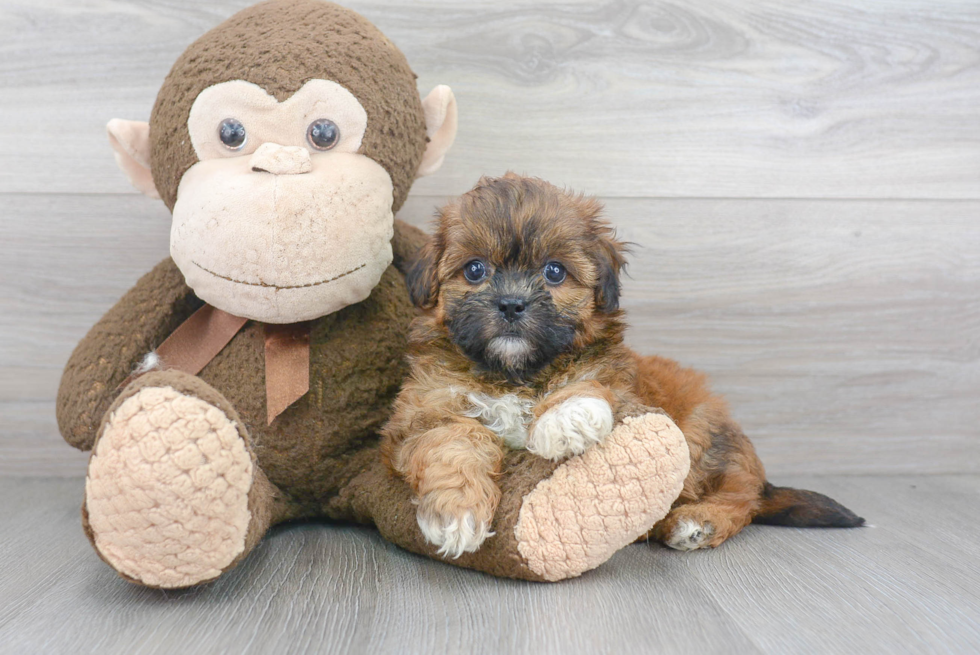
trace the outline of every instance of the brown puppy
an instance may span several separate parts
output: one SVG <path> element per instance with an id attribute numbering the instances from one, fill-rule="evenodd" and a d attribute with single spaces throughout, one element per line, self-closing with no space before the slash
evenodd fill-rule
<path id="1" fill-rule="evenodd" d="M 720 544 L 753 520 L 787 525 L 856 526 L 864 521 L 828 497 L 816 493 L 774 487 L 766 482 L 764 470 L 749 441 L 729 417 L 723 400 L 708 390 L 705 376 L 664 358 L 638 356 L 623 345 L 624 319 L 619 307 L 619 273 L 624 264 L 624 247 L 601 216 L 601 205 L 595 199 L 563 191 L 541 180 L 509 174 L 499 179 L 485 178 L 472 190 L 440 211 L 436 233 L 407 277 L 412 300 L 425 311 L 413 324 L 410 340 L 411 373 L 396 402 L 394 414 L 384 431 L 383 453 L 393 470 L 404 477 L 418 496 L 418 522 L 427 539 L 451 557 L 476 550 L 486 538 L 500 494 L 495 482 L 506 447 L 523 448 L 555 461 L 575 455 L 603 439 L 623 417 L 662 409 L 678 424 L 688 440 L 692 465 L 681 495 L 670 514 L 652 529 L 650 536 L 681 551 Z"/>

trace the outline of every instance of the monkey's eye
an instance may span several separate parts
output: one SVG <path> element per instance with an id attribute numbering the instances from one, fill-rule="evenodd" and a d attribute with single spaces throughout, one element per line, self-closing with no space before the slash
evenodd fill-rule
<path id="1" fill-rule="evenodd" d="M 218 129 L 220 141 L 228 148 L 232 150 L 238 150 L 242 148 L 246 142 L 247 136 L 244 125 L 236 119 L 232 118 L 226 118 L 220 124 Z"/>
<path id="2" fill-rule="evenodd" d="M 310 124 L 307 134 L 308 139 L 310 143 L 315 149 L 322 150 L 328 150 L 334 147 L 338 142 L 340 138 L 340 129 L 334 122 L 328 119 L 319 119 Z"/>
<path id="3" fill-rule="evenodd" d="M 464 265 L 463 270 L 464 276 L 468 282 L 475 284 L 481 282 L 487 275 L 486 265 L 481 260 L 473 260 Z"/>
<path id="4" fill-rule="evenodd" d="M 561 284 L 566 278 L 566 269 L 561 263 L 552 261 L 546 264 L 543 271 L 545 279 L 549 284 L 556 285 Z"/>

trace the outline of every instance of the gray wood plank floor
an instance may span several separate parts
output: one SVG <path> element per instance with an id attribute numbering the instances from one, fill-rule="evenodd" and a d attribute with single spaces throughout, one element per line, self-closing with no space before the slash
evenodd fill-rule
<path id="1" fill-rule="evenodd" d="M 370 527 L 304 524 L 278 528 L 243 565 L 212 585 L 181 593 L 150 590 L 125 583 L 98 559 L 80 530 L 78 507 L 83 485 L 79 479 L 0 479 L 0 570 L 4 571 L 0 601 L 0 653 L 92 653 L 522 653 L 571 655 L 577 653 L 972 653 L 980 649 L 980 476 L 795 477 L 778 480 L 830 493 L 867 517 L 875 527 L 852 530 L 803 530 L 754 526 L 713 552 L 680 553 L 647 543 L 628 547 L 601 568 L 575 580 L 552 585 L 501 580 L 411 555 L 385 542 Z"/>

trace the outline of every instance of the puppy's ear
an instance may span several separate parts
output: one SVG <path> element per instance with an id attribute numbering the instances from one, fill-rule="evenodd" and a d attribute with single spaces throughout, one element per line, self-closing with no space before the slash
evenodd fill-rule
<path id="1" fill-rule="evenodd" d="M 425 309 L 433 307 L 436 303 L 439 291 L 439 282 L 437 273 L 438 261 L 440 256 L 438 247 L 436 243 L 436 239 L 432 239 L 422 248 L 406 274 L 406 281 L 411 301 L 418 307 Z"/>
<path id="2" fill-rule="evenodd" d="M 620 274 L 626 263 L 625 254 L 627 249 L 626 245 L 616 240 L 612 229 L 604 228 L 599 232 L 597 246 L 594 252 L 598 267 L 598 278 L 595 290 L 595 301 L 597 310 L 606 313 L 613 312 L 619 308 L 620 286 Z"/>

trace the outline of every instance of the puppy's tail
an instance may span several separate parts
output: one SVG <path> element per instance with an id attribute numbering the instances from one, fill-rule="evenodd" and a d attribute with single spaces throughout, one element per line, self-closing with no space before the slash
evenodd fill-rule
<path id="1" fill-rule="evenodd" d="M 858 527 L 864 525 L 866 521 L 833 499 L 816 492 L 785 487 L 778 487 L 766 482 L 763 488 L 759 510 L 753 519 L 753 523 L 797 527 Z"/>

